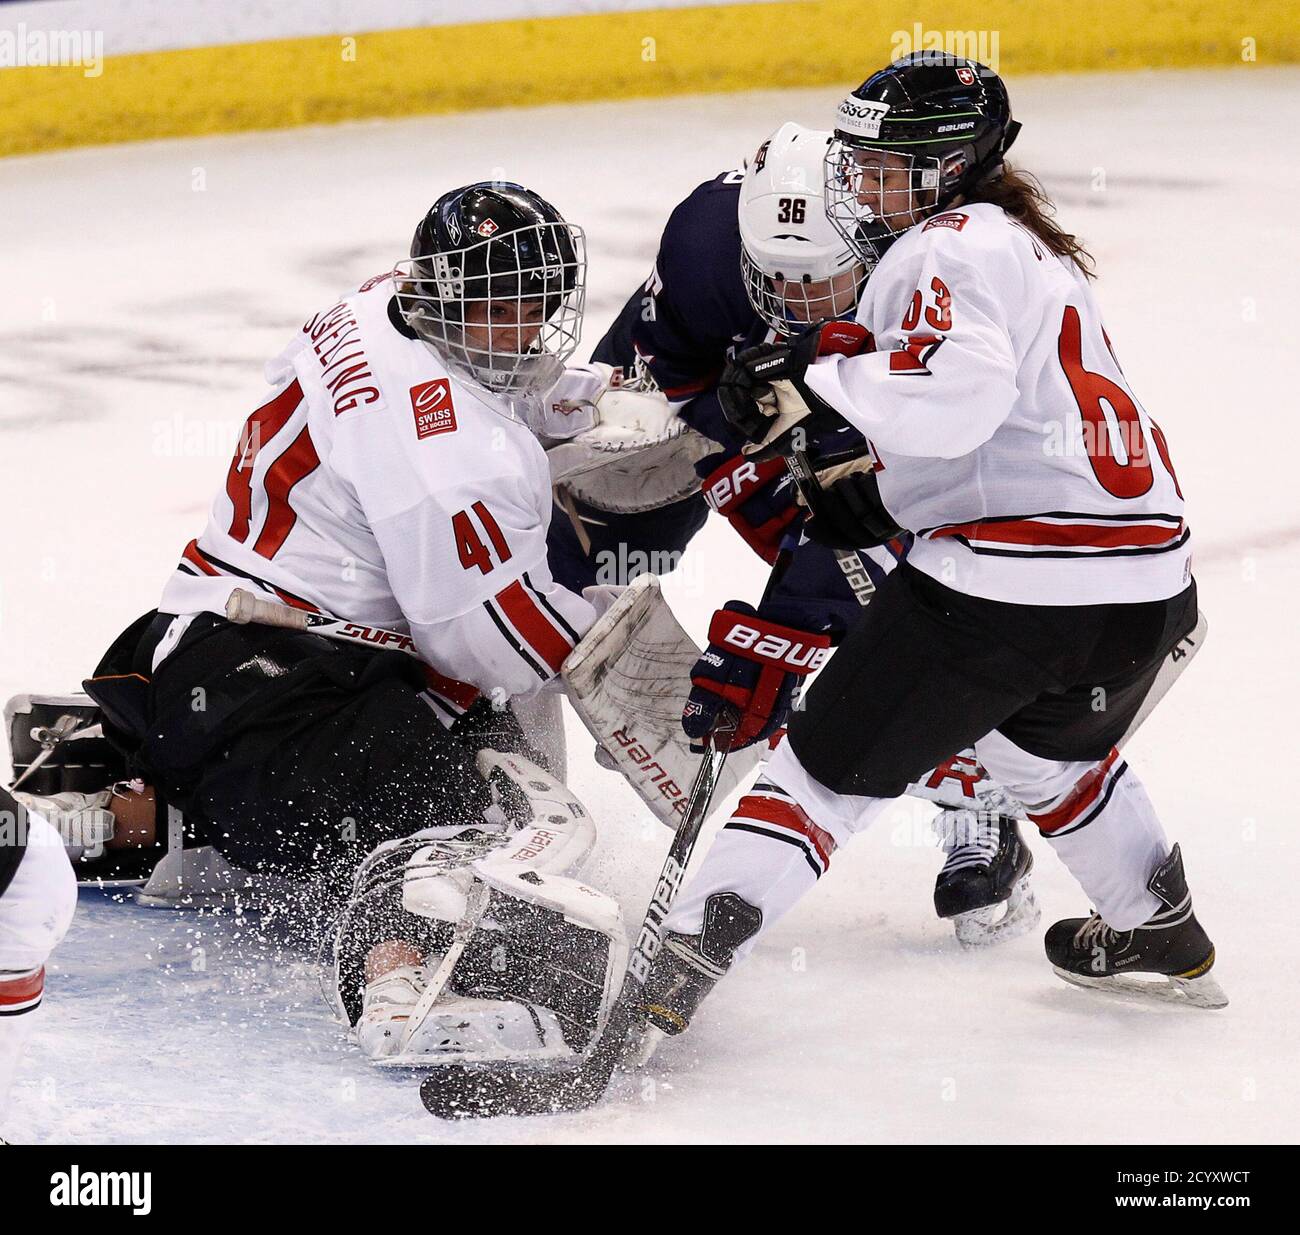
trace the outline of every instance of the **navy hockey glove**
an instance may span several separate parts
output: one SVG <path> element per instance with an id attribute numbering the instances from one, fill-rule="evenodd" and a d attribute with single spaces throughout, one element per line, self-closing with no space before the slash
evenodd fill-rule
<path id="1" fill-rule="evenodd" d="M 711 731 L 724 710 L 729 708 L 740 718 L 727 748 L 734 751 L 770 737 L 784 724 L 793 702 L 799 680 L 818 669 L 831 656 L 831 637 L 780 625 L 760 617 L 751 605 L 735 600 L 715 613 L 709 626 L 709 646 L 692 669 L 693 686 L 683 711 L 683 729 L 692 740 L 692 750 L 703 750 L 702 739 Z"/>
<path id="2" fill-rule="evenodd" d="M 817 418 L 810 428 L 815 430 L 842 423 L 841 415 L 810 391 L 803 378 L 807 369 L 818 357 L 834 354 L 854 355 L 873 346 L 870 333 L 856 323 L 832 322 L 816 325 L 781 343 L 764 343 L 743 351 L 727 364 L 717 388 L 718 401 L 732 429 L 752 444 L 767 444 L 775 428 L 783 435 L 808 416 Z"/>
<path id="3" fill-rule="evenodd" d="M 712 454 L 695 465 L 702 476 L 702 492 L 709 507 L 726 518 L 751 548 L 770 565 L 775 563 L 783 538 L 802 514 L 795 502 L 795 490 L 783 459 L 754 460 L 739 454 Z"/>

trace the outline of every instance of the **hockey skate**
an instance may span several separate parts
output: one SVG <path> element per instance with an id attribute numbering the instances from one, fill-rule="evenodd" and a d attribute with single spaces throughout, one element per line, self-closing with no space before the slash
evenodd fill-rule
<path id="1" fill-rule="evenodd" d="M 692 936 L 668 931 L 647 977 L 638 1009 L 643 1022 L 641 1034 L 635 1036 L 623 1058 L 628 1066 L 646 1064 L 664 1037 L 684 1033 L 701 1002 L 730 968 L 735 950 L 759 931 L 762 921 L 762 912 L 735 893 L 717 893 L 707 899 L 701 933 Z"/>
<path id="2" fill-rule="evenodd" d="M 1036 926 L 1042 915 L 1028 880 L 1033 864 L 1032 854 L 1020 836 L 1017 820 L 1010 816 L 982 810 L 945 810 L 935 820 L 942 846 L 948 855 L 935 883 L 934 904 L 939 917 L 952 920 L 958 942 L 965 948 L 985 947 L 1019 937 Z"/>
<path id="3" fill-rule="evenodd" d="M 1168 857 L 1152 875 L 1146 886 L 1166 906 L 1141 926 L 1129 931 L 1114 931 L 1095 912 L 1088 918 L 1065 919 L 1054 924 L 1045 935 L 1045 951 L 1056 973 L 1069 983 L 1142 999 L 1181 1003 L 1200 1008 L 1223 1008 L 1229 1001 L 1212 973 L 1216 949 L 1194 915 L 1179 848 L 1176 844 Z M 1164 982 L 1129 976 L 1138 973 L 1164 978 Z"/>
<path id="4" fill-rule="evenodd" d="M 387 1060 L 398 1053 L 412 1011 L 419 1002 L 425 987 L 426 971 L 418 966 L 399 966 L 366 985 L 363 996 L 363 1010 L 355 1029 L 357 1044 L 368 1058 L 377 1062 Z"/>

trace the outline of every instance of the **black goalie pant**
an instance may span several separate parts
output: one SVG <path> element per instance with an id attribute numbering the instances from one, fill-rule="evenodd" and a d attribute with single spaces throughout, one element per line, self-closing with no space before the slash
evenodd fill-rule
<path id="1" fill-rule="evenodd" d="M 949 589 L 905 562 L 886 579 L 870 606 L 811 687 L 789 727 L 789 744 L 808 773 L 827 788 L 842 794 L 892 798 L 933 767 L 995 730 L 1032 755 L 1059 761 L 1102 760 L 1127 730 L 1166 656 L 1196 624 L 1196 583 L 1169 600 L 1134 604 L 1055 606 L 1013 604 L 982 599 Z"/>
<path id="2" fill-rule="evenodd" d="M 125 748 L 131 770 L 156 785 L 167 800 L 183 808 L 195 844 L 211 844 L 240 868 L 298 879 L 325 880 L 334 892 L 345 892 L 355 863 L 379 843 L 431 826 L 473 823 L 490 803 L 490 791 L 474 765 L 477 751 L 488 746 L 533 757 L 513 715 L 481 699 L 448 730 L 420 694 L 426 685 L 419 663 L 401 653 L 360 648 L 309 633 L 231 624 L 206 614 L 198 617 L 155 674 L 149 671 L 153 650 L 171 618 L 165 614 L 144 618 L 118 641 L 86 688 L 104 709 L 110 735 Z"/>

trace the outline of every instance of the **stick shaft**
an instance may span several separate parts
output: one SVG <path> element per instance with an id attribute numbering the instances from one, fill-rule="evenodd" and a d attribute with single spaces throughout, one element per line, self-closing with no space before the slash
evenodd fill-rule
<path id="1" fill-rule="evenodd" d="M 227 603 L 226 614 L 229 621 L 238 624 L 256 624 L 305 631 L 346 642 L 378 649 L 396 650 L 420 658 L 414 642 L 408 634 L 298 609 L 260 598 L 244 589 L 234 589 Z"/>
<path id="2" fill-rule="evenodd" d="M 832 550 L 858 604 L 864 607 L 870 603 L 876 589 L 858 553 L 854 550 L 837 548 Z M 804 452 L 794 451 L 784 456 L 788 471 L 810 512 L 814 509 L 813 500 L 818 487 L 817 478 Z"/>

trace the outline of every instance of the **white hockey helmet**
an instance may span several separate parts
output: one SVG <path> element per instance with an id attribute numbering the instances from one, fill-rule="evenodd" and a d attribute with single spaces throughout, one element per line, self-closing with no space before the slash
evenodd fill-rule
<path id="1" fill-rule="evenodd" d="M 868 271 L 826 216 L 824 197 L 824 161 L 833 133 L 808 129 L 788 121 L 763 143 L 746 169 L 737 213 L 742 246 L 741 264 L 746 290 L 755 312 L 773 328 L 787 334 L 793 326 L 842 317 L 854 310 Z"/>

